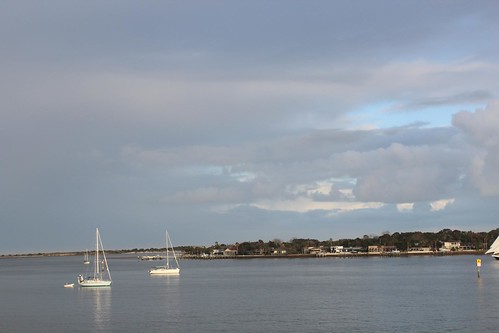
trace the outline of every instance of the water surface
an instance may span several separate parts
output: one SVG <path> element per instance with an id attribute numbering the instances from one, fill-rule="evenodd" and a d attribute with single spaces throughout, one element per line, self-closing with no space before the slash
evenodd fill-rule
<path id="1" fill-rule="evenodd" d="M 447 332 L 496 331 L 499 324 L 496 314 L 499 309 L 499 262 L 487 256 L 482 257 L 481 277 L 477 277 L 475 260 L 481 257 L 464 255 L 439 257 L 428 256 L 388 258 L 384 257 L 279 259 L 223 260 L 181 260 L 181 275 L 177 277 L 149 276 L 146 270 L 156 263 L 108 256 L 113 282 L 112 288 L 78 288 L 75 277 L 87 269 L 80 257 L 0 259 L 0 332 L 266 332 Z M 75 288 L 63 288 L 64 282 L 75 282 Z"/>

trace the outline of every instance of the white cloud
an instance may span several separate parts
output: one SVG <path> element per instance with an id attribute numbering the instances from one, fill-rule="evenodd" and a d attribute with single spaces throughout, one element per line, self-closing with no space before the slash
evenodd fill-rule
<path id="1" fill-rule="evenodd" d="M 399 212 L 409 212 L 413 210 L 414 208 L 414 203 L 401 203 L 396 205 Z"/>
<path id="2" fill-rule="evenodd" d="M 439 211 L 444 209 L 448 206 L 453 204 L 455 201 L 455 199 L 453 198 L 451 199 L 443 199 L 435 201 L 430 203 L 430 207 L 432 212 Z"/>
<path id="3" fill-rule="evenodd" d="M 319 210 L 338 212 L 344 212 L 367 209 L 377 209 L 383 207 L 385 204 L 378 202 L 315 202 L 308 198 L 301 197 L 294 200 L 285 200 L 263 201 L 251 204 L 252 206 L 267 210 L 278 211 L 288 211 L 304 213 Z"/>

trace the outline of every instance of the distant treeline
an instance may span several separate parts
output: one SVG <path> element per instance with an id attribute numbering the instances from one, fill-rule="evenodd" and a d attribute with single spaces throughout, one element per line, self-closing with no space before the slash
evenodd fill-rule
<path id="1" fill-rule="evenodd" d="M 380 245 L 393 246 L 402 251 L 406 251 L 410 248 L 417 247 L 429 247 L 436 249 L 441 248 L 444 242 L 456 241 L 473 249 L 480 250 L 486 250 L 499 235 L 499 228 L 488 232 L 479 232 L 444 229 L 436 233 L 430 232 L 400 232 L 391 233 L 387 231 L 383 232 L 381 236 L 373 235 L 366 235 L 354 239 L 324 240 L 296 238 L 286 241 L 275 239 L 265 242 L 263 240 L 253 241 L 247 241 L 239 243 L 229 244 L 220 244 L 217 242 L 211 246 L 176 246 L 175 249 L 185 253 L 194 255 L 211 254 L 215 250 L 221 250 L 232 249 L 236 251 L 238 255 L 270 254 L 277 250 L 284 251 L 288 254 L 299 254 L 304 252 L 304 249 L 311 247 L 321 247 L 328 248 L 338 246 L 367 249 L 370 245 Z M 138 249 L 126 250 L 132 252 L 151 252 L 164 250 L 155 248 L 143 249 Z"/>
<path id="2" fill-rule="evenodd" d="M 279 239 L 275 239 L 265 242 L 261 240 L 230 244 L 216 243 L 210 246 L 176 246 L 175 249 L 189 255 L 209 255 L 217 251 L 224 251 L 229 250 L 238 255 L 265 255 L 278 253 L 295 254 L 301 254 L 309 247 L 329 249 L 336 246 L 342 246 L 346 248 L 360 248 L 364 250 L 373 245 L 395 246 L 399 251 L 406 251 L 411 248 L 420 247 L 429 247 L 436 250 L 442 247 L 444 242 L 459 242 L 468 249 L 481 250 L 486 250 L 499 235 L 499 228 L 488 232 L 479 232 L 444 229 L 436 233 L 428 232 L 400 232 L 391 233 L 387 231 L 383 232 L 381 236 L 373 235 L 366 235 L 353 239 L 323 240 L 298 238 L 294 238 L 288 241 L 283 241 Z M 75 252 L 36 253 L 18 254 L 1 254 L 0 258 L 31 256 L 57 256 L 82 255 L 83 251 Z M 106 250 L 107 253 L 119 254 L 124 253 L 158 252 L 165 251 L 165 248 L 133 248 L 135 249 L 111 250 Z"/>

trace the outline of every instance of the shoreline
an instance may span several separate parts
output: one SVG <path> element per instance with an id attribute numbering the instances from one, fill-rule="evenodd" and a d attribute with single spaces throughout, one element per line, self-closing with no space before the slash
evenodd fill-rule
<path id="1" fill-rule="evenodd" d="M 232 259 L 236 260 L 253 259 L 283 259 L 306 258 L 347 258 L 370 257 L 399 257 L 422 256 L 446 256 L 469 255 L 484 255 L 485 251 L 470 250 L 466 251 L 438 252 L 410 252 L 388 253 L 336 253 L 314 254 L 289 254 L 285 255 L 281 254 L 279 255 L 246 255 L 224 256 L 208 256 L 206 257 L 194 255 L 183 256 L 181 259 L 186 260 L 211 260 Z"/>
<path id="2" fill-rule="evenodd" d="M 345 258 L 368 257 L 399 257 L 422 256 L 444 256 L 467 255 L 485 255 L 485 250 L 468 250 L 464 251 L 454 251 L 444 252 L 440 251 L 424 252 L 370 253 L 330 253 L 308 254 L 287 254 L 265 255 L 233 255 L 229 256 L 221 255 L 212 256 L 190 255 L 183 255 L 178 259 L 185 260 L 214 260 L 231 259 L 235 260 L 256 259 L 284 259 L 307 258 Z M 83 256 L 83 252 L 54 252 L 50 253 L 22 254 L 14 254 L 0 255 L 0 259 L 21 259 L 32 258 L 55 257 Z M 112 259 L 138 259 L 137 254 L 149 253 L 151 252 L 121 252 L 118 250 L 112 251 L 105 251 L 112 256 Z"/>

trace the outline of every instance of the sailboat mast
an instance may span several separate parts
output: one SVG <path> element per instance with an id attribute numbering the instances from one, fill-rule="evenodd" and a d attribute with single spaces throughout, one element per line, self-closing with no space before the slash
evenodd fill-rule
<path id="1" fill-rule="evenodd" d="M 178 268 L 179 266 L 178 261 L 175 252 L 174 247 L 169 236 L 167 231 L 166 230 L 167 246 L 167 262 L 169 262 L 168 253 L 169 255 L 168 248 L 170 247 L 173 254 L 173 259 L 175 262 L 175 264 Z M 169 268 L 169 263 L 167 265 Z"/>
<path id="2" fill-rule="evenodd" d="M 168 233 L 166 230 L 165 232 L 166 254 L 166 267 L 169 268 L 169 258 L 168 241 Z"/>
<path id="3" fill-rule="evenodd" d="M 102 253 L 103 261 L 103 266 L 100 272 L 100 277 L 102 280 L 104 272 L 104 265 L 107 273 L 107 276 L 110 282 L 112 280 L 108 265 L 106 256 L 104 251 L 104 247 L 101 239 L 99 234 L 99 242 Z"/>
<path id="4" fill-rule="evenodd" d="M 98 277 L 100 277 L 99 268 L 99 232 L 97 227 L 96 229 L 96 249 L 95 260 L 94 279 L 95 279 Z"/>

